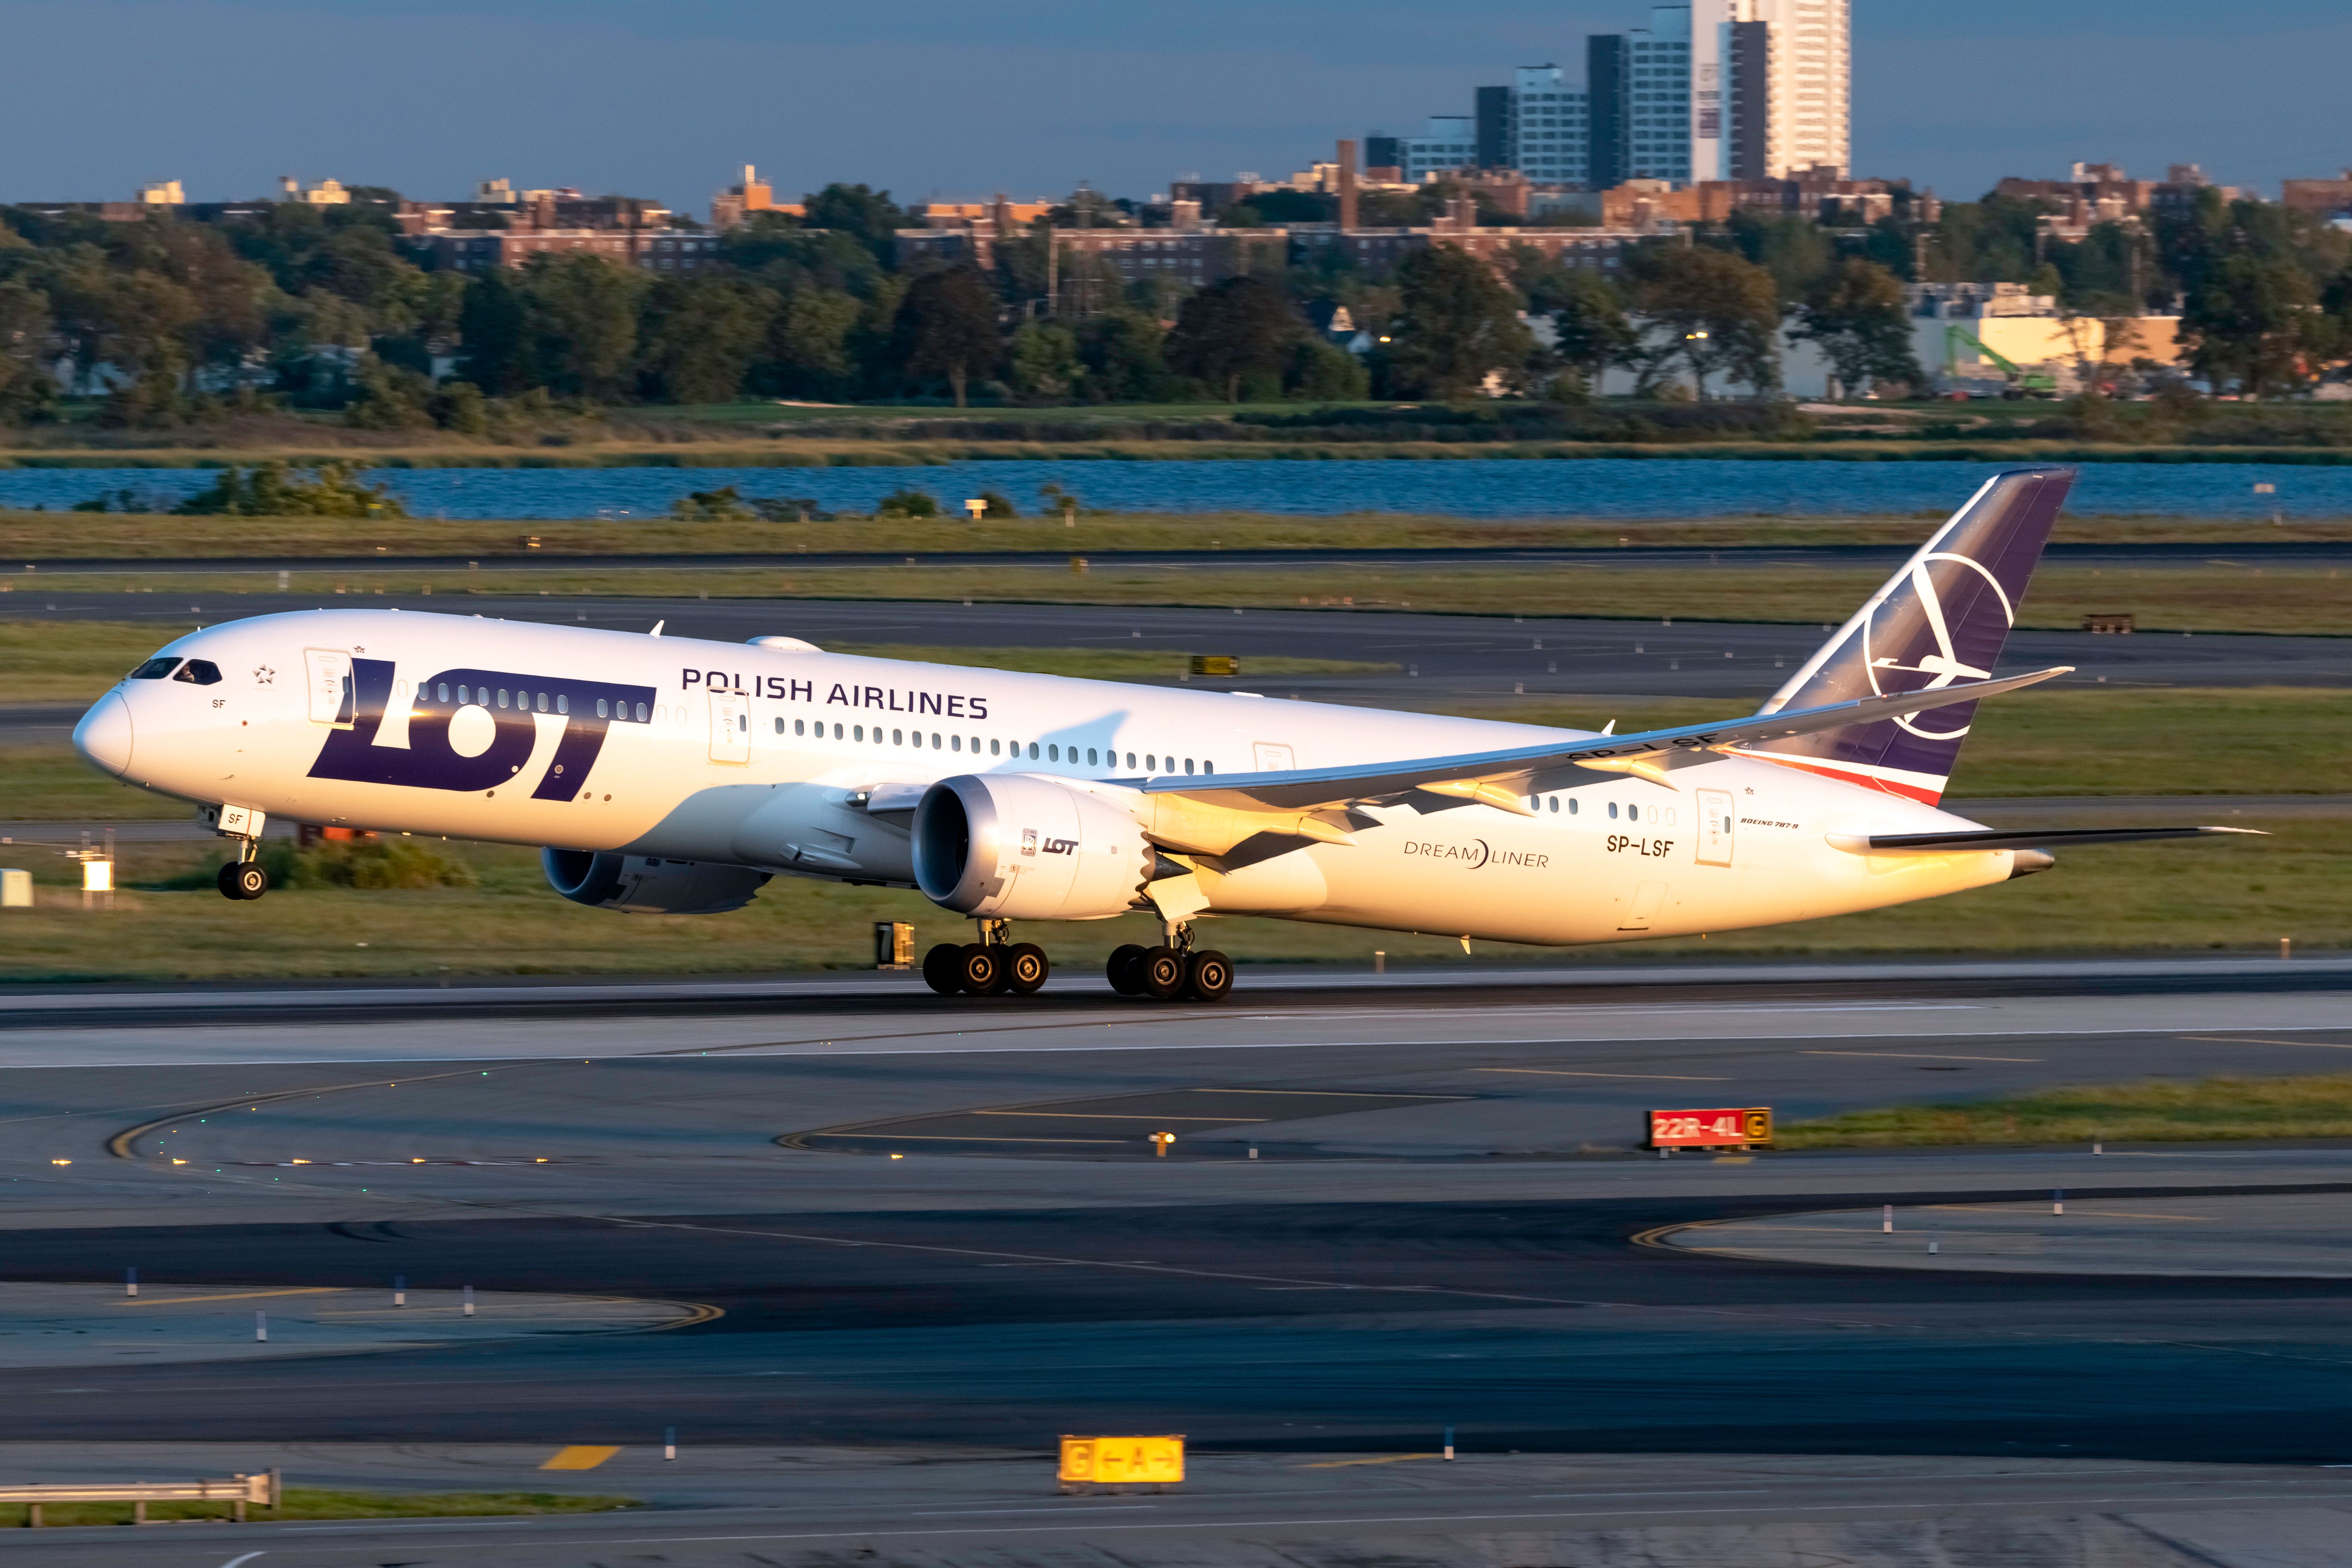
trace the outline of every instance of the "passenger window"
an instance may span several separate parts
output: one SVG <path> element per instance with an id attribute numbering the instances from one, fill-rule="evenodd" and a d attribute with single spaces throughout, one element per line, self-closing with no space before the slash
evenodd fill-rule
<path id="1" fill-rule="evenodd" d="M 1205 774 L 1213 774 L 1213 763 L 1204 760 L 1202 764 L 1202 772 Z"/>
<path id="2" fill-rule="evenodd" d="M 556 696 L 556 711 L 562 715 L 568 715 L 568 695 L 560 693 Z"/>
<path id="3" fill-rule="evenodd" d="M 863 725 L 856 727 L 854 739 L 861 743 L 865 738 Z"/>
<path id="4" fill-rule="evenodd" d="M 500 689 L 497 693 L 497 704 L 499 709 L 504 710 L 509 708 L 509 691 L 505 689 Z"/>
<path id="5" fill-rule="evenodd" d="M 1039 749 L 1037 742 L 1029 742 L 1027 750 L 1028 760 L 1037 760 Z"/>
<path id="6" fill-rule="evenodd" d="M 904 744 L 903 732 L 895 730 L 891 732 L 893 744 Z M 919 746 L 919 733 L 917 740 Z"/>
<path id="7" fill-rule="evenodd" d="M 1570 815 L 1573 816 L 1578 814 L 1579 808 L 1579 803 L 1576 797 L 1570 796 L 1568 801 L 1568 810 Z"/>
<path id="8" fill-rule="evenodd" d="M 941 744 L 941 738 L 940 732 L 932 732 L 930 736 L 930 747 L 935 750 L 940 749 Z M 918 740 L 918 744 L 920 744 L 919 734 Z"/>
<path id="9" fill-rule="evenodd" d="M 989 754 L 992 756 L 999 755 L 1001 742 L 996 739 L 991 739 L 989 742 Z"/>
<path id="10" fill-rule="evenodd" d="M 147 660 L 131 671 L 127 679 L 161 679 L 171 674 L 180 662 L 176 657 L 160 657 Z"/>
<path id="11" fill-rule="evenodd" d="M 1612 801 L 1609 805 L 1608 810 L 1610 818 L 1613 820 L 1617 819 L 1619 813 L 1618 804 Z"/>
<path id="12" fill-rule="evenodd" d="M 739 732 L 748 732 L 748 713 L 739 713 Z"/>
<path id="13" fill-rule="evenodd" d="M 1097 765 L 1097 748 L 1088 748 L 1087 752 L 1087 760 L 1089 766 Z"/>
<path id="14" fill-rule="evenodd" d="M 970 751 L 976 755 L 981 752 L 982 738 L 976 735 L 970 737 Z"/>
<path id="15" fill-rule="evenodd" d="M 1629 804 L 1626 808 L 1627 820 L 1631 821 L 1639 819 L 1639 810 L 1638 805 Z"/>
<path id="16" fill-rule="evenodd" d="M 436 689 L 436 700 L 446 703 L 449 700 L 449 689 L 446 683 L 440 683 Z M 600 713 L 603 706 L 600 702 Z"/>
<path id="17" fill-rule="evenodd" d="M 1146 753 L 1144 767 L 1147 773 L 1157 771 L 1157 758 L 1155 753 Z"/>
<path id="18" fill-rule="evenodd" d="M 1126 767 L 1131 771 L 1138 767 L 1136 753 L 1129 752 L 1126 757 Z"/>
<path id="19" fill-rule="evenodd" d="M 1187 757 L 1183 762 L 1183 772 L 1188 775 L 1194 773 L 1194 760 Z"/>
<path id="20" fill-rule="evenodd" d="M 535 707 L 536 711 L 542 713 L 549 711 L 549 700 L 547 694 L 543 692 L 539 692 L 536 697 Z"/>
<path id="21" fill-rule="evenodd" d="M 1060 754 L 1058 744 L 1050 744 L 1048 748 L 1048 760 L 1059 762 Z"/>
<path id="22" fill-rule="evenodd" d="M 635 721 L 639 722 L 646 722 L 648 719 L 648 712 L 647 704 L 638 703 L 635 706 Z"/>
<path id="23" fill-rule="evenodd" d="M 220 682 L 222 676 L 216 664 L 205 659 L 189 659 L 173 678 L 176 681 L 206 686 Z"/>

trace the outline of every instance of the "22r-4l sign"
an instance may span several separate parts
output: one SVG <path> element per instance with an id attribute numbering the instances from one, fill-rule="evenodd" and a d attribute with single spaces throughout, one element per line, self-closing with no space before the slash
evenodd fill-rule
<path id="1" fill-rule="evenodd" d="M 1649 1147 L 1655 1148 L 1742 1146 L 1770 1143 L 1773 1135 L 1770 1108 L 1718 1108 L 1697 1110 L 1654 1110 L 1649 1112 Z"/>

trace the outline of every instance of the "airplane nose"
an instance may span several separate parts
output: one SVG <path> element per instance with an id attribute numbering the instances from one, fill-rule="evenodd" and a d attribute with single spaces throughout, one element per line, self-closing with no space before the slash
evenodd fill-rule
<path id="1" fill-rule="evenodd" d="M 133 724 L 130 709 L 121 692 L 110 692 L 87 712 L 74 730 L 71 742 L 82 756 L 96 767 L 118 776 L 126 773 L 131 763 L 133 745 Z"/>

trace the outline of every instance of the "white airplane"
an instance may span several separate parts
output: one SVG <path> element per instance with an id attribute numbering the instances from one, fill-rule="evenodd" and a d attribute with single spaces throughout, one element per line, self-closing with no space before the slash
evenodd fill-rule
<path id="1" fill-rule="evenodd" d="M 1121 994 L 1216 1000 L 1233 984 L 1230 961 L 1197 940 L 1203 919 L 1244 915 L 1528 943 L 1582 944 L 1754 927 L 1902 904 L 2048 868 L 2052 845 L 2230 832 L 2215 827 L 2018 832 L 1987 829 L 1936 807 L 1978 701 L 2067 671 L 1990 677 L 2074 471 L 2033 468 L 1994 477 L 1753 716 L 1627 736 L 835 655 L 786 636 L 734 644 L 414 612 L 336 610 L 261 616 L 201 630 L 164 647 L 93 706 L 73 734 L 81 755 L 110 774 L 194 803 L 239 849 L 219 878 L 228 898 L 258 899 L 269 885 L 255 851 L 267 818 L 541 846 L 550 884 L 572 901 L 627 912 L 713 913 L 742 907 L 776 874 L 909 889 L 978 922 L 978 941 L 932 948 L 922 971 L 940 993 L 1034 993 L 1050 973 L 1043 950 L 1010 940 L 1009 922 L 1157 914 L 1161 942 L 1119 948 L 1108 976 Z"/>

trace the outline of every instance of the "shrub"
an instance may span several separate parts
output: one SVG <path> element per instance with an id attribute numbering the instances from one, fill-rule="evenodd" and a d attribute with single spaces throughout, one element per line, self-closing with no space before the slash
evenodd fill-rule
<path id="1" fill-rule="evenodd" d="M 381 517 L 403 518 L 408 515 L 400 501 L 382 486 L 363 482 L 351 466 L 330 461 L 312 470 L 291 470 L 282 462 L 270 462 L 250 471 L 235 467 L 224 470 L 213 485 L 173 508 L 172 515 Z"/>
<path id="2" fill-rule="evenodd" d="M 909 488 L 901 488 L 882 498 L 876 510 L 877 517 L 919 518 L 934 518 L 941 515 L 941 510 L 936 499 L 925 491 Z"/>

